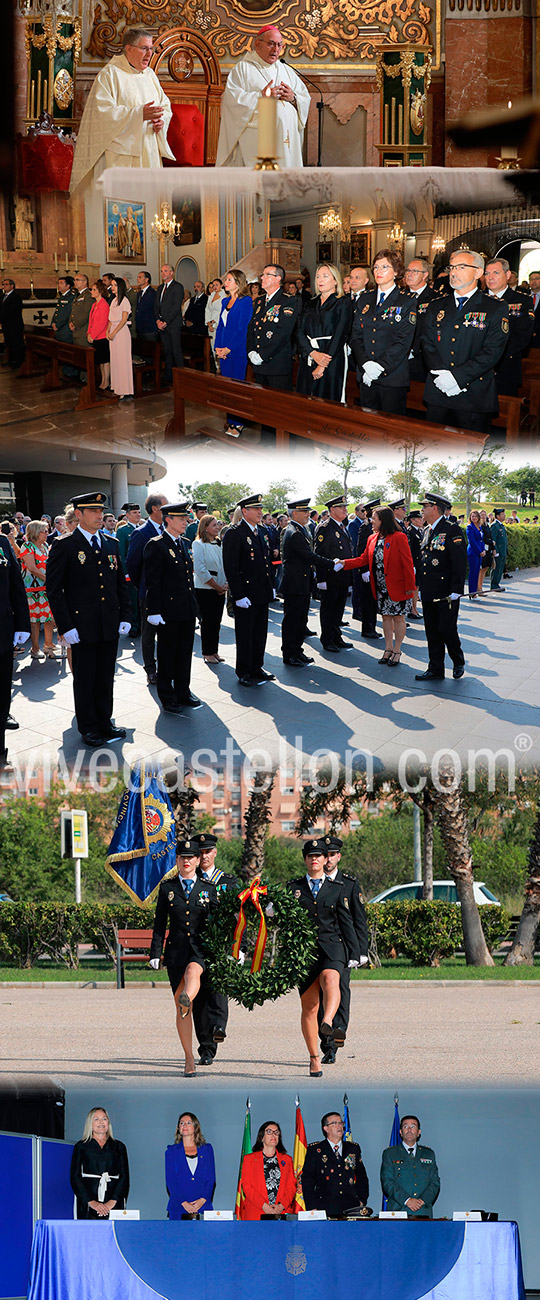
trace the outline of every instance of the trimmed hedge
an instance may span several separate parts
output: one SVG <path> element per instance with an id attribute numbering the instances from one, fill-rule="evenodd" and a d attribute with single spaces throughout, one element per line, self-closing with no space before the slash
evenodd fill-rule
<path id="1" fill-rule="evenodd" d="M 508 566 L 511 570 L 517 568 L 531 568 L 540 565 L 540 531 L 537 526 L 509 525 L 507 529 L 508 541 Z M 537 513 L 531 507 L 530 514 Z"/>
<path id="2" fill-rule="evenodd" d="M 0 903 L 0 962 L 27 969 L 37 964 L 39 956 L 46 955 L 54 962 L 76 969 L 79 964 L 77 949 L 80 944 L 91 944 L 113 961 L 115 957 L 115 927 L 149 929 L 153 926 L 154 908 L 140 907 L 126 900 L 126 905 L 108 904 L 61 905 L 38 903 Z M 459 905 L 442 902 L 424 901 L 369 904 L 366 910 L 372 941 L 380 957 L 402 956 L 416 966 L 436 966 L 444 958 L 451 957 L 461 945 L 462 935 Z M 492 950 L 509 930 L 510 915 L 503 907 L 481 906 L 479 912 L 488 947 Z"/>

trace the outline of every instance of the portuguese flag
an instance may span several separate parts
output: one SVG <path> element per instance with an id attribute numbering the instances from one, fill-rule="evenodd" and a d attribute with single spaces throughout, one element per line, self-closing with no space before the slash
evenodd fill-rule
<path id="1" fill-rule="evenodd" d="M 297 1214 L 301 1211 L 305 1210 L 305 1203 L 302 1192 L 301 1181 L 301 1175 L 306 1154 L 307 1148 L 307 1141 L 305 1129 L 301 1111 L 299 1098 L 297 1095 L 296 1100 L 296 1117 L 295 1136 L 293 1152 L 293 1163 L 294 1171 L 297 1181 L 297 1192 L 292 1212 Z"/>
<path id="2" fill-rule="evenodd" d="M 246 1111 L 241 1151 L 235 1207 L 235 1217 L 240 1220 L 241 1214 L 241 1207 L 244 1197 L 241 1185 L 241 1181 L 242 1167 L 244 1156 L 252 1153 L 251 1124 L 251 1104 L 249 1096 L 246 1102 Z"/>

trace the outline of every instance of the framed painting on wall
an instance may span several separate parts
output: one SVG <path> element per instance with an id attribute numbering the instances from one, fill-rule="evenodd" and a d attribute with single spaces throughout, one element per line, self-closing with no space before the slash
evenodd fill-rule
<path id="1" fill-rule="evenodd" d="M 145 204 L 135 201 L 105 199 L 105 238 L 107 263 L 143 264 L 146 260 Z"/>

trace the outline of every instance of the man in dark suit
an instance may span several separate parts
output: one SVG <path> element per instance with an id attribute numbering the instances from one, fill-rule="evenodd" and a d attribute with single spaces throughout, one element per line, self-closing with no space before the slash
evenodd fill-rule
<path id="1" fill-rule="evenodd" d="M 151 275 L 146 271 L 140 271 L 137 275 L 138 290 L 135 313 L 135 323 L 136 337 L 144 341 L 155 342 L 158 338 L 154 308 L 155 306 L 156 293 L 151 284 Z"/>
<path id="2" fill-rule="evenodd" d="M 190 692 L 190 679 L 196 616 L 191 555 L 183 537 L 189 516 L 189 502 L 162 506 L 163 534 L 150 539 L 144 550 L 143 559 L 146 590 L 146 613 L 148 623 L 157 627 L 157 691 L 163 710 L 175 714 L 181 713 L 185 707 L 194 708 L 201 707 L 201 701 Z"/>
<path id="3" fill-rule="evenodd" d="M 350 914 L 357 936 L 360 953 L 359 965 L 366 967 L 369 963 L 369 934 L 363 898 L 358 879 L 350 874 L 344 873 L 339 866 L 343 841 L 338 836 L 329 836 L 328 852 L 324 868 L 325 879 L 344 885 L 346 889 Z M 340 1006 L 333 1019 L 333 1028 L 334 1032 L 332 1041 L 321 1039 L 323 1049 L 322 1064 L 329 1064 L 335 1061 L 336 1049 L 344 1045 L 350 1017 L 350 969 L 345 967 L 340 976 Z M 322 999 L 319 1011 L 319 1024 L 322 1020 Z"/>
<path id="4" fill-rule="evenodd" d="M 388 1202 L 388 1210 L 406 1210 L 409 1218 L 433 1218 L 433 1206 L 439 1194 L 440 1182 L 434 1150 L 418 1143 L 421 1135 L 420 1123 L 416 1116 L 407 1115 L 402 1117 L 400 1124 L 401 1141 L 398 1145 L 385 1149 L 382 1156 L 381 1173 L 382 1190 Z"/>
<path id="5" fill-rule="evenodd" d="M 218 1044 L 225 1040 L 228 1020 L 228 1001 L 226 997 L 211 987 L 203 973 L 200 991 L 193 1005 L 193 1023 L 199 1046 L 200 1065 L 211 1065 L 216 1055 Z M 197 876 L 203 881 L 214 886 L 219 897 L 220 893 L 230 890 L 240 891 L 242 883 L 233 875 L 223 871 L 215 864 L 218 848 L 218 837 L 208 832 L 201 832 L 192 837 L 192 843 L 198 846 L 200 854 Z"/>
<path id="6" fill-rule="evenodd" d="M 422 673 L 416 674 L 416 680 L 442 680 L 445 675 L 445 649 L 453 663 L 453 678 L 463 677 L 465 660 L 457 628 L 460 598 L 463 594 L 467 563 L 466 542 L 462 531 L 457 523 L 452 523 L 444 517 L 444 510 L 452 506 L 446 497 L 427 492 L 421 503 L 424 521 L 427 525 L 421 545 L 420 589 L 429 656 L 428 668 Z"/>
<path id="7" fill-rule="evenodd" d="M 51 321 L 51 327 L 57 341 L 72 343 L 72 333 L 69 326 L 72 305 L 76 296 L 73 277 L 65 276 L 58 279 L 58 294 L 57 305 Z"/>
<path id="8" fill-rule="evenodd" d="M 307 525 L 309 514 L 310 502 L 308 498 L 288 503 L 289 522 L 283 533 L 282 544 L 282 575 L 280 591 L 284 599 L 284 608 L 282 626 L 282 649 L 283 661 L 287 666 L 302 667 L 314 662 L 313 658 L 306 655 L 303 649 L 303 644 L 306 634 L 311 596 L 313 570 L 316 565 L 319 572 L 338 572 L 342 567 L 339 560 L 328 559 L 323 556 L 315 556 L 312 539 Z"/>
<path id="9" fill-rule="evenodd" d="M 2 616 L 0 623 L 0 772 L 8 767 L 8 758 L 5 740 L 5 733 L 10 711 L 13 662 L 13 648 L 25 643 L 30 635 L 30 625 L 28 601 L 19 566 L 7 538 L 4 534 L 0 534 L 0 609 Z M 18 724 L 10 718 L 10 729 L 17 729 Z"/>
<path id="10" fill-rule="evenodd" d="M 131 533 L 126 559 L 126 569 L 131 582 L 138 592 L 141 626 L 141 647 L 148 685 L 157 685 L 157 677 L 155 655 L 156 628 L 147 621 L 145 603 L 145 582 L 143 560 L 144 549 L 149 541 L 162 533 L 162 512 L 161 507 L 168 502 L 163 494 L 150 494 L 145 501 L 145 509 L 148 517 L 146 523 Z"/>
<path id="11" fill-rule="evenodd" d="M 165 367 L 164 379 L 166 383 L 172 383 L 172 367 L 182 367 L 184 363 L 181 342 L 182 318 L 182 306 L 184 294 L 184 287 L 173 278 L 173 268 L 165 263 L 161 269 L 162 287 L 155 292 L 154 313 L 162 347 Z"/>
<path id="12" fill-rule="evenodd" d="M 489 296 L 496 298 L 507 308 L 509 319 L 509 331 L 506 348 L 496 367 L 495 376 L 498 395 L 517 395 L 522 382 L 521 358 L 530 345 L 535 328 L 535 311 L 530 297 L 511 288 L 509 284 L 511 272 L 508 261 L 503 258 L 496 258 L 486 262 L 485 275 L 486 285 Z"/>
<path id="13" fill-rule="evenodd" d="M 228 528 L 223 536 L 223 562 L 231 599 L 234 604 L 236 647 L 236 674 L 241 685 L 248 687 L 275 680 L 274 675 L 265 671 L 263 666 L 268 626 L 268 606 L 273 597 L 274 583 L 268 541 L 266 536 L 259 527 L 262 519 L 262 495 L 255 494 L 236 503 L 242 510 L 242 518 L 239 524 Z"/>
<path id="14" fill-rule="evenodd" d="M 284 289 L 285 273 L 284 268 L 278 265 L 267 265 L 261 276 L 261 283 L 264 293 L 256 299 L 252 318 L 248 326 L 247 341 L 248 356 L 253 366 L 253 377 L 256 383 L 268 388 L 287 391 L 292 390 L 292 372 L 293 338 L 301 307 L 300 296 L 291 297 Z"/>
<path id="15" fill-rule="evenodd" d="M 328 559 L 342 561 L 352 558 L 352 547 L 346 525 L 347 517 L 347 505 L 345 496 L 341 495 L 326 503 L 329 514 L 324 522 L 318 524 L 315 535 L 315 550 L 317 558 L 321 558 L 321 564 L 317 571 L 317 584 L 320 594 L 320 608 L 321 642 L 325 651 L 336 652 L 352 648 L 352 644 L 343 639 L 341 628 L 348 591 L 351 581 L 349 574 L 341 572 L 330 573 L 324 561 Z"/>
<path id="16" fill-rule="evenodd" d="M 3 296 L 0 308 L 0 324 L 2 328 L 7 356 L 7 363 L 12 369 L 17 369 L 23 364 L 25 347 L 24 340 L 23 305 L 22 300 L 15 289 L 15 283 L 12 279 L 4 278 L 3 283 Z"/>
<path id="17" fill-rule="evenodd" d="M 535 324 L 534 331 L 531 343 L 531 347 L 535 348 L 540 347 L 540 271 L 530 273 L 529 278 L 529 284 L 535 320 Z"/>
<path id="18" fill-rule="evenodd" d="M 327 1112 L 321 1119 L 323 1138 L 308 1145 L 302 1173 L 302 1192 L 307 1209 L 320 1209 L 325 1211 L 328 1217 L 341 1217 L 354 1208 L 366 1205 L 369 1193 L 369 1182 L 362 1158 L 360 1146 L 355 1142 L 343 1140 L 344 1124 L 339 1112 Z"/>
<path id="19" fill-rule="evenodd" d="M 113 684 L 119 635 L 127 635 L 130 628 L 130 601 L 117 542 L 100 532 L 106 498 L 103 492 L 90 492 L 73 498 L 72 502 L 77 514 L 78 524 L 71 536 L 61 539 L 52 546 L 47 562 L 46 587 L 50 605 L 59 634 L 72 649 L 73 687 L 77 725 L 86 744 L 94 749 L 125 736 L 125 730 L 114 726 L 112 721 L 113 701 Z"/>
<path id="20" fill-rule="evenodd" d="M 205 311 L 208 299 L 207 295 L 204 290 L 204 284 L 200 281 L 196 281 L 194 285 L 193 292 L 188 304 L 183 320 L 184 328 L 189 329 L 192 334 L 204 337 L 207 337 L 208 332 L 205 320 Z"/>

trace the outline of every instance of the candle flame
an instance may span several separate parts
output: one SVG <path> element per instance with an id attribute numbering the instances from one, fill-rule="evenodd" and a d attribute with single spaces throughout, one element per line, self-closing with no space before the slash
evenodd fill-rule
<path id="1" fill-rule="evenodd" d="M 512 107 L 512 102 L 510 99 L 508 102 L 508 109 L 510 110 Z"/>

